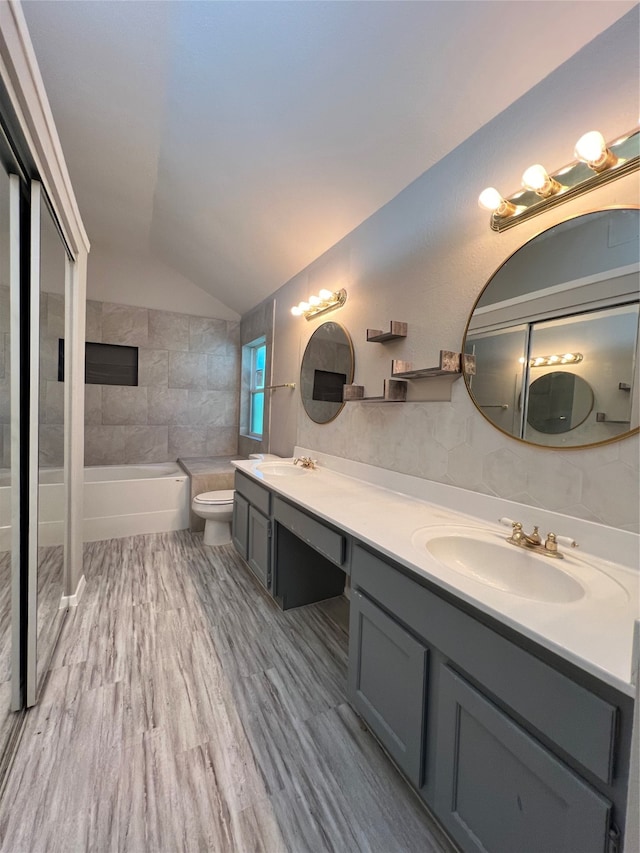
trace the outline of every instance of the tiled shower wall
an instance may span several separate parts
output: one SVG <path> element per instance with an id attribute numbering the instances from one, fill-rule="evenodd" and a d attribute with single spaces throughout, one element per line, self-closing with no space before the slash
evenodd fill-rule
<path id="1" fill-rule="evenodd" d="M 232 455 L 237 452 L 240 355 L 239 323 L 231 321 L 88 300 L 86 341 L 135 346 L 139 347 L 139 386 L 85 385 L 85 465 L 102 465 L 168 461 L 183 456 Z"/>

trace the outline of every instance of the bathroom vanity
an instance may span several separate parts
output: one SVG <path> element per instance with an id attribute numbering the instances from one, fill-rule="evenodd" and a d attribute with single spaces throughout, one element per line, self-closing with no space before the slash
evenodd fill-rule
<path id="1" fill-rule="evenodd" d="M 350 701 L 428 807 L 463 850 L 494 853 L 597 853 L 623 851 L 635 689 L 631 681 L 631 656 L 634 619 L 638 618 L 638 573 L 631 568 L 638 537 L 574 519 L 351 462 L 322 456 L 318 470 L 303 471 L 287 459 L 272 465 L 237 461 L 234 543 L 262 584 L 285 609 L 340 594 L 350 575 L 350 620 L 348 693 Z M 526 554 L 504 542 L 509 532 L 494 523 L 502 514 L 541 524 L 558 533 L 576 535 L 587 555 L 557 560 Z M 468 543 L 479 561 L 477 573 L 461 566 Z M 501 562 L 521 574 L 511 589 L 502 573 Z M 620 564 L 603 559 L 614 548 Z M 500 570 L 496 576 L 486 562 L 487 556 Z"/>

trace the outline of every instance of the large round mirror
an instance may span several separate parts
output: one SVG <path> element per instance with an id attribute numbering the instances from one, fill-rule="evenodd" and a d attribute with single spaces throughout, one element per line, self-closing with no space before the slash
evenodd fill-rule
<path id="1" fill-rule="evenodd" d="M 640 210 L 633 208 L 620 208 L 585 214 L 559 224 L 533 238 L 506 260 L 483 289 L 469 317 L 462 350 L 476 357 L 476 374 L 464 376 L 471 396 L 482 415 L 503 432 L 530 443 L 550 447 L 583 447 L 617 439 L 638 430 L 640 404 L 637 385 L 640 250 Z"/>
<path id="2" fill-rule="evenodd" d="M 333 420 L 343 407 L 343 385 L 352 383 L 354 372 L 354 356 L 352 342 L 346 330 L 334 322 L 326 322 L 317 328 L 312 335 L 306 347 L 302 360 L 300 376 L 300 387 L 302 400 L 306 413 L 314 422 L 322 424 Z"/>

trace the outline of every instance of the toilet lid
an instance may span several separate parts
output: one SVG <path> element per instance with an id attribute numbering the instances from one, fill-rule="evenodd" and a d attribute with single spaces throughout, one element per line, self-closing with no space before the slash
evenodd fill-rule
<path id="1" fill-rule="evenodd" d="M 212 491 L 200 494 L 195 497 L 195 502 L 210 505 L 217 505 L 221 504 L 232 503 L 234 498 L 234 490 L 220 490 L 216 491 Z"/>

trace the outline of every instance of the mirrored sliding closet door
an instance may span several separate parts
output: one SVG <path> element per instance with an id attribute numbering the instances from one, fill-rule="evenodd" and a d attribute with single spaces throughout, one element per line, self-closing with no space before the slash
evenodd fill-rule
<path id="1" fill-rule="evenodd" d="M 29 489 L 30 498 L 28 632 L 27 655 L 27 706 L 34 705 L 43 682 L 64 618 L 64 543 L 66 498 L 64 454 L 65 404 L 64 357 L 65 321 L 65 295 L 70 268 L 66 249 L 39 183 L 34 181 L 31 187 L 31 357 L 30 384 L 31 412 L 39 415 L 31 418 Z"/>

